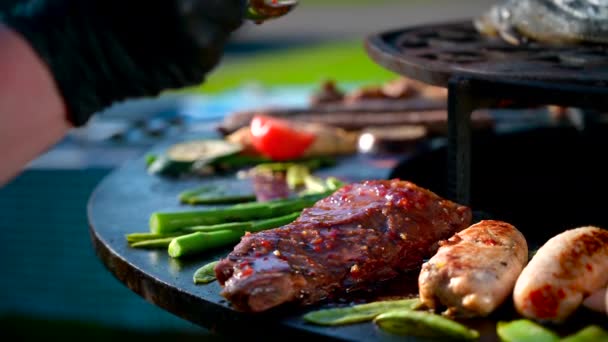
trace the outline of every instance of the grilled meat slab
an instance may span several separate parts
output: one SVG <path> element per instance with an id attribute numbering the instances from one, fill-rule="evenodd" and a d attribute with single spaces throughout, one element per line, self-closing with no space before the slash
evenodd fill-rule
<path id="1" fill-rule="evenodd" d="M 403 271 L 417 268 L 436 251 L 438 241 L 446 239 L 471 224 L 471 212 L 469 208 L 442 198 L 433 193 L 410 182 L 398 180 L 376 180 L 347 185 L 304 211 L 296 221 L 283 227 L 244 236 L 231 253 L 215 267 L 216 276 L 223 288 L 222 295 L 231 301 L 235 308 L 244 311 L 260 312 L 288 302 L 310 304 L 338 294 L 358 290 L 394 277 Z"/>

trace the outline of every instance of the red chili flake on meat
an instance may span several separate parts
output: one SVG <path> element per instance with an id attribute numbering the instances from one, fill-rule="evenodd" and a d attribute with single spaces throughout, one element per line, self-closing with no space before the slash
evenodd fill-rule
<path id="1" fill-rule="evenodd" d="M 585 266 L 588 271 L 592 271 L 593 269 L 592 265 L 588 263 L 585 265 Z"/>
<path id="2" fill-rule="evenodd" d="M 268 248 L 269 248 L 273 245 L 267 240 L 261 240 L 260 243 L 263 247 Z"/>
<path id="3" fill-rule="evenodd" d="M 314 266 L 315 264 L 314 260 L 312 258 L 308 257 L 307 256 L 306 261 L 310 266 Z"/>
<path id="4" fill-rule="evenodd" d="M 494 240 L 490 238 L 482 240 L 483 243 L 487 245 L 493 246 L 497 245 L 497 242 Z"/>
<path id="5" fill-rule="evenodd" d="M 248 266 L 249 266 L 249 262 L 248 261 L 244 261 L 240 263 L 239 266 L 240 268 L 244 268 Z"/>
<path id="6" fill-rule="evenodd" d="M 557 313 L 558 305 L 559 307 L 558 298 L 554 297 L 552 286 L 550 285 L 545 285 L 544 287 L 533 291 L 529 295 L 532 307 L 536 314 L 540 318 L 548 318 L 555 317 Z M 558 294 L 559 297 L 559 291 Z"/>
<path id="7" fill-rule="evenodd" d="M 248 267 L 244 269 L 243 269 L 241 273 L 242 276 L 244 277 L 251 276 L 249 275 L 253 274 L 253 269 L 249 267 Z"/>
<path id="8" fill-rule="evenodd" d="M 323 241 L 324 240 L 320 237 L 319 237 L 315 238 L 315 239 L 311 241 L 311 243 L 317 245 L 322 243 Z"/>
<path id="9" fill-rule="evenodd" d="M 390 230 L 388 233 L 389 238 L 394 239 L 400 239 L 400 237 L 394 230 Z"/>
<path id="10" fill-rule="evenodd" d="M 257 258 L 258 258 L 262 256 L 263 254 L 259 252 L 257 252 L 253 255 Z"/>
<path id="11" fill-rule="evenodd" d="M 321 246 L 319 245 L 315 245 L 313 248 L 314 251 L 316 252 L 320 252 L 321 250 Z"/>
<path id="12" fill-rule="evenodd" d="M 356 276 L 360 275 L 360 267 L 356 264 L 355 264 L 351 267 L 350 272 L 353 277 L 358 277 Z"/>
<path id="13" fill-rule="evenodd" d="M 397 203 L 399 205 L 397 206 L 406 207 L 407 207 L 408 203 L 408 200 L 405 198 L 400 199 Z"/>
<path id="14" fill-rule="evenodd" d="M 328 235 L 330 237 L 333 239 L 337 238 L 338 236 L 338 230 L 336 229 L 332 229 Z"/>

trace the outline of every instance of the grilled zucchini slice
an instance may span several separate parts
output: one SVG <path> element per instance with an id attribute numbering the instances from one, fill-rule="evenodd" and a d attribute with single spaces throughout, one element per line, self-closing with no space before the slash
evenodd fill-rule
<path id="1" fill-rule="evenodd" d="M 169 176 L 176 176 L 194 171 L 207 165 L 220 158 L 236 154 L 242 151 L 242 146 L 237 144 L 218 139 L 207 139 L 205 140 L 192 140 L 178 143 L 173 145 L 168 148 L 165 154 L 160 156 L 148 166 L 148 171 L 153 174 L 157 174 Z"/>

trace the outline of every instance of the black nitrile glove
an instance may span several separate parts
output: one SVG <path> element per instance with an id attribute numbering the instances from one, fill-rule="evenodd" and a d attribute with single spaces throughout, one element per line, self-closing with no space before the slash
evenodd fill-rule
<path id="1" fill-rule="evenodd" d="M 74 125 L 79 126 L 85 124 L 91 115 L 117 101 L 135 97 L 155 96 L 164 90 L 197 84 L 203 81 L 207 73 L 217 65 L 229 35 L 241 25 L 246 10 L 247 0 L 32 0 L 25 6 L 19 7 L 3 19 L 7 24 L 25 37 L 50 68 L 69 111 L 69 118 Z"/>

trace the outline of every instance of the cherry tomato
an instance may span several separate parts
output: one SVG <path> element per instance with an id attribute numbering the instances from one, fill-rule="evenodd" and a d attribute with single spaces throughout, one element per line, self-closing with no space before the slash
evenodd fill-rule
<path id="1" fill-rule="evenodd" d="M 250 127 L 252 138 L 252 142 L 255 148 L 265 156 L 274 160 L 286 160 L 298 158 L 302 156 L 315 139 L 315 135 L 313 133 L 298 129 L 292 124 L 285 120 L 261 115 L 257 115 L 252 119 Z"/>

